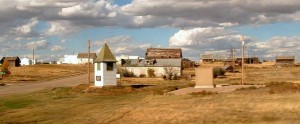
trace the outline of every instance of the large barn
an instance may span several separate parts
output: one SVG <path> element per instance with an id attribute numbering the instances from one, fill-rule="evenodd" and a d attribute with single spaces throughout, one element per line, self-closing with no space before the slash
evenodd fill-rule
<path id="1" fill-rule="evenodd" d="M 174 73 L 179 77 L 182 73 L 182 68 L 183 70 L 182 63 L 182 50 L 177 48 L 148 48 L 145 54 L 145 59 L 122 59 L 121 66 L 124 69 L 126 69 L 132 72 L 137 76 L 144 75 L 148 77 L 149 76 L 147 72 L 148 68 L 154 70 L 155 75 L 158 77 L 165 75 L 165 68 L 172 69 Z"/>

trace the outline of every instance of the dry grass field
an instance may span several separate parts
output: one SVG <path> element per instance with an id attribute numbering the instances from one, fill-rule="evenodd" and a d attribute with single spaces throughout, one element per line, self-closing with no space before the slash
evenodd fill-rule
<path id="1" fill-rule="evenodd" d="M 90 88 L 86 91 L 87 85 L 81 85 L 71 88 L 61 88 L 49 89 L 37 92 L 11 96 L 4 96 L 0 97 L 0 123 L 81 123 L 87 124 L 102 123 L 126 123 L 130 124 L 135 123 L 300 123 L 300 84 L 290 83 L 286 81 L 299 82 L 300 72 L 299 68 L 256 68 L 246 68 L 248 82 L 257 83 L 264 83 L 268 86 L 261 88 L 254 88 L 254 87 L 239 89 L 233 92 L 221 94 L 207 92 L 195 93 L 180 96 L 164 93 L 180 88 L 193 86 L 194 80 L 183 80 L 169 81 L 156 78 L 124 78 L 118 81 L 122 86 L 98 88 Z M 227 73 L 226 77 L 217 78 L 214 82 L 221 83 L 229 82 L 233 84 L 238 83 L 239 74 L 233 75 Z M 134 88 L 129 84 L 146 84 L 150 86 L 140 88 Z"/>
<path id="2" fill-rule="evenodd" d="M 87 72 L 87 69 L 85 65 L 56 65 L 43 64 L 39 65 L 26 66 L 18 67 L 12 67 L 10 68 L 11 74 L 12 75 L 8 77 L 4 77 L 0 82 L 12 83 L 17 82 L 25 82 L 40 81 L 51 80 L 55 79 L 62 78 L 74 75 L 78 75 L 83 74 Z"/>

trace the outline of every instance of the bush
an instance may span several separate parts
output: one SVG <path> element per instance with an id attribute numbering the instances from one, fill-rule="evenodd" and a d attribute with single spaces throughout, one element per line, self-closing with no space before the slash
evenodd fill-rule
<path id="1" fill-rule="evenodd" d="M 6 77 L 10 76 L 11 72 L 9 70 L 9 62 L 6 60 L 4 60 L 4 61 L 0 67 L 2 69 L 0 71 L 3 72 L 5 72 L 4 76 Z"/>
<path id="2" fill-rule="evenodd" d="M 147 72 L 149 77 L 156 77 L 156 76 L 154 72 L 155 72 L 154 69 L 148 68 Z"/>
<path id="3" fill-rule="evenodd" d="M 142 78 L 146 77 L 146 75 L 144 74 L 140 74 L 139 77 Z"/>
<path id="4" fill-rule="evenodd" d="M 225 70 L 219 67 L 215 67 L 213 70 L 213 77 L 216 78 L 220 75 L 223 76 L 225 75 Z"/>
<path id="5" fill-rule="evenodd" d="M 117 73 L 121 75 L 123 77 L 136 77 L 133 72 L 126 70 L 128 69 L 119 68 L 117 71 Z"/>
<path id="6" fill-rule="evenodd" d="M 178 76 L 176 72 L 175 68 L 171 67 L 164 67 L 165 74 L 161 76 L 163 76 L 163 79 L 170 80 L 177 80 L 178 78 Z"/>

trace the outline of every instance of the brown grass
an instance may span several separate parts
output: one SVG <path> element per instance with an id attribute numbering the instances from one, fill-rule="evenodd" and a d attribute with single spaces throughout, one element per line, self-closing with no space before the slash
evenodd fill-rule
<path id="1" fill-rule="evenodd" d="M 33 93 L 12 96 L 0 97 L 0 123 L 120 123 L 124 124 L 141 123 L 300 123 L 300 90 L 300 85 L 295 83 L 283 82 L 279 80 L 299 80 L 299 68 L 284 68 L 280 69 L 272 68 L 265 69 L 261 68 L 252 70 L 246 69 L 247 73 L 247 80 L 252 79 L 258 82 L 262 82 L 268 85 L 264 88 L 248 88 L 240 89 L 231 93 L 217 94 L 209 92 L 196 93 L 188 95 L 178 96 L 170 94 L 166 95 L 165 93 L 173 89 L 186 87 L 192 85 L 195 81 L 183 80 L 170 81 L 157 78 L 152 79 L 144 78 L 122 78 L 119 82 L 122 86 L 98 88 L 89 88 L 85 85 L 80 85 L 73 88 L 61 88 L 49 89 Z M 222 83 L 230 81 L 234 83 L 238 82 L 240 73 L 234 75 L 228 72 L 225 78 L 217 78 L 215 81 Z M 130 86 L 132 84 L 152 84 L 153 86 L 138 88 L 134 88 Z"/>
<path id="2" fill-rule="evenodd" d="M 97 91 L 86 93 L 76 92 L 71 88 L 60 88 L 50 89 L 34 93 L 26 94 L 19 96 L 1 97 L 0 106 L 0 123 L 131 123 L 219 123 L 295 123 L 300 121 L 300 99 L 297 99 L 300 95 L 299 93 L 279 93 L 271 94 L 266 91 L 259 91 L 261 88 L 256 89 L 240 90 L 236 92 L 221 94 L 217 94 L 208 92 L 182 96 L 168 95 L 155 95 L 147 91 L 160 89 L 155 86 L 144 89 L 134 89 L 125 86 L 121 87 L 108 87 L 101 89 L 93 89 Z M 6 103 L 22 103 L 23 101 L 27 104 L 19 105 L 16 108 L 8 106 Z M 249 94 L 248 90 L 254 91 Z"/>
<path id="3" fill-rule="evenodd" d="M 79 75 L 83 74 L 87 72 L 87 68 L 83 65 L 32 65 L 32 66 L 12 67 L 10 68 L 11 74 L 12 75 L 8 77 L 4 77 L 0 82 L 7 82 L 11 83 L 18 82 L 27 82 L 38 81 L 51 80 L 55 79 L 62 78 L 74 75 Z"/>

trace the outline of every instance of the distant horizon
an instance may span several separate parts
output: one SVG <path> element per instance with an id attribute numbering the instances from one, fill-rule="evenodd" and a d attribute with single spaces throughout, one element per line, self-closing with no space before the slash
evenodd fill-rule
<path id="1" fill-rule="evenodd" d="M 0 3 L 2 6 L 0 13 L 1 17 L 0 22 L 0 57 L 11 56 L 16 56 L 30 58 L 32 55 L 32 47 L 35 46 L 36 57 L 38 60 L 49 61 L 57 60 L 65 55 L 69 55 L 74 53 L 87 52 L 87 41 L 91 40 L 91 51 L 98 54 L 105 40 L 110 47 L 112 52 L 117 56 L 123 55 L 134 55 L 143 56 L 147 48 L 181 48 L 183 52 L 183 56 L 192 60 L 200 60 L 200 55 L 205 53 L 228 54 L 230 48 L 237 49 L 237 55 L 240 55 L 240 49 L 241 45 L 240 36 L 245 35 L 246 56 L 255 54 L 261 60 L 274 60 L 276 56 L 296 56 L 296 61 L 300 61 L 300 6 L 299 1 L 295 0 L 277 1 L 268 0 L 260 1 L 247 0 L 241 1 L 230 0 L 220 1 L 212 1 L 202 0 L 181 2 L 177 0 L 160 1 L 154 0 L 104 0 L 82 1 L 78 0 L 66 1 L 45 1 L 29 0 L 25 1 L 11 0 L 2 0 Z"/>

